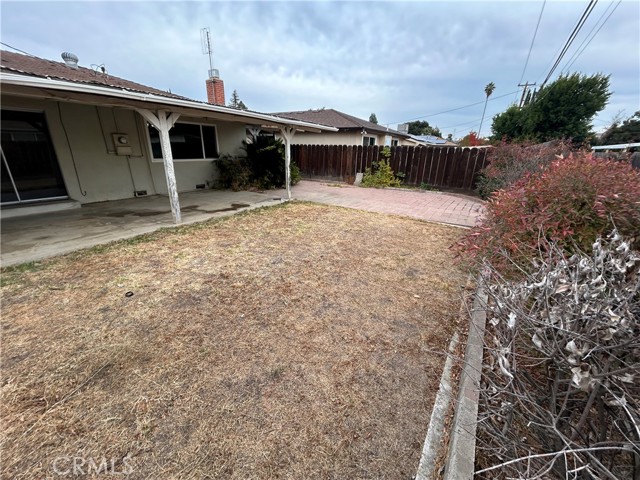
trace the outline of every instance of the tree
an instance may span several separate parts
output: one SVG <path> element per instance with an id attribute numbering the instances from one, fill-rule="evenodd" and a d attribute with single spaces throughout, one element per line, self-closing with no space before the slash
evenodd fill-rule
<path id="1" fill-rule="evenodd" d="M 480 134 L 482 129 L 482 126 L 484 118 L 489 97 L 491 96 L 495 89 L 495 85 L 493 82 L 489 82 L 491 83 L 487 84 L 484 91 L 485 91 L 486 98 L 480 125 L 478 132 L 478 134 Z"/>
<path id="2" fill-rule="evenodd" d="M 436 127 L 431 127 L 427 121 L 415 121 L 411 122 L 408 122 L 408 133 L 412 135 L 430 135 L 434 136 L 441 137 L 442 135 L 441 131 Z"/>
<path id="3" fill-rule="evenodd" d="M 376 114 L 372 112 L 369 118 L 369 122 L 371 122 L 375 124 L 378 124 L 378 120 Z"/>
<path id="4" fill-rule="evenodd" d="M 228 106 L 242 110 L 247 110 L 247 108 L 245 104 L 240 99 L 236 89 L 234 89 L 231 96 L 230 101 Z"/>
<path id="5" fill-rule="evenodd" d="M 472 147 L 487 144 L 484 140 L 478 137 L 477 132 L 472 131 L 460 140 L 459 145 L 460 146 Z"/>
<path id="6" fill-rule="evenodd" d="M 625 120 L 620 125 L 619 121 L 614 121 L 611 126 L 607 129 L 601 137 L 598 143 L 601 145 L 608 145 L 640 142 L 640 111 L 636 111 L 634 115 Z"/>
<path id="7" fill-rule="evenodd" d="M 494 138 L 498 140 L 527 140 L 527 136 L 525 133 L 525 110 L 520 108 L 516 105 L 512 105 L 504 112 L 493 117 L 492 130 Z"/>
<path id="8" fill-rule="evenodd" d="M 598 74 L 588 76 L 576 73 L 562 76 L 555 81 L 539 90 L 532 101 L 520 109 L 513 105 L 504 112 L 494 117 L 492 127 L 494 138 L 510 141 L 527 139 L 542 142 L 554 139 L 567 138 L 578 144 L 590 138 L 591 121 L 596 113 L 604 109 L 611 94 L 609 90 L 609 76 Z"/>

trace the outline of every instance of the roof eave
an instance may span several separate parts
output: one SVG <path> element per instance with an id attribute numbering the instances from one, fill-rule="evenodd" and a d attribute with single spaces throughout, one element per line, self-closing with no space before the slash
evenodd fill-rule
<path id="1" fill-rule="evenodd" d="M 302 130 L 316 132 L 327 131 L 336 132 L 337 128 L 265 114 L 233 109 L 226 107 L 175 98 L 166 97 L 149 93 L 136 92 L 124 89 L 94 85 L 13 73 L 9 73 L 2 71 L 0 75 L 0 83 L 10 85 L 35 88 L 41 88 L 116 98 L 126 100 L 180 107 L 228 115 L 242 119 L 264 122 L 268 126 L 283 127 L 281 126 L 297 127 Z"/>

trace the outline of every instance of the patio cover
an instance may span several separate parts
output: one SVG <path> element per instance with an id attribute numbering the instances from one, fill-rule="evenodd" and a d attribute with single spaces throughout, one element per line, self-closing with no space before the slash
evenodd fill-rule
<path id="1" fill-rule="evenodd" d="M 294 120 L 256 112 L 239 110 L 233 108 L 211 104 L 173 95 L 160 95 L 154 88 L 147 92 L 120 87 L 106 86 L 30 74 L 26 72 L 15 73 L 4 69 L 0 72 L 0 82 L 3 94 L 25 97 L 130 109 L 135 110 L 160 132 L 164 168 L 174 223 L 181 223 L 181 214 L 169 137 L 169 131 L 180 116 L 187 116 L 222 120 L 245 123 L 248 128 L 278 130 L 283 138 L 285 147 L 286 181 L 287 198 L 291 198 L 290 183 L 290 145 L 296 131 L 316 132 L 327 131 L 337 131 L 336 128 L 303 121 Z"/>

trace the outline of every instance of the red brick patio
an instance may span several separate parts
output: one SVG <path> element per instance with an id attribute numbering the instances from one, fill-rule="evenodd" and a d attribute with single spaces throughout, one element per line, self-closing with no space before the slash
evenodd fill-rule
<path id="1" fill-rule="evenodd" d="M 293 199 L 309 201 L 376 212 L 407 216 L 429 221 L 468 227 L 475 225 L 476 220 L 482 215 L 483 207 L 483 202 L 479 199 L 469 196 L 440 192 L 394 189 L 384 189 L 366 188 L 344 184 L 332 183 L 317 181 L 302 181 L 292 188 Z M 278 191 L 276 195 L 282 193 Z"/>

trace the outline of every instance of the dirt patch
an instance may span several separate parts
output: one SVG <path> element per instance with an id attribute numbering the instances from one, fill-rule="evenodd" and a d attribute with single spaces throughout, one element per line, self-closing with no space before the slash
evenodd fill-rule
<path id="1" fill-rule="evenodd" d="M 52 476 L 55 458 L 65 457 L 113 461 L 115 472 L 131 468 L 131 478 L 411 478 L 416 470 L 449 339 L 459 320 L 460 288 L 467 279 L 454 264 L 448 248 L 462 231 L 410 219 L 304 203 L 291 203 L 168 232 L 46 262 L 34 268 L 6 270 L 2 292 L 2 384 L 2 478 L 27 478 Z M 57 466 L 70 468 L 69 458 Z"/>

